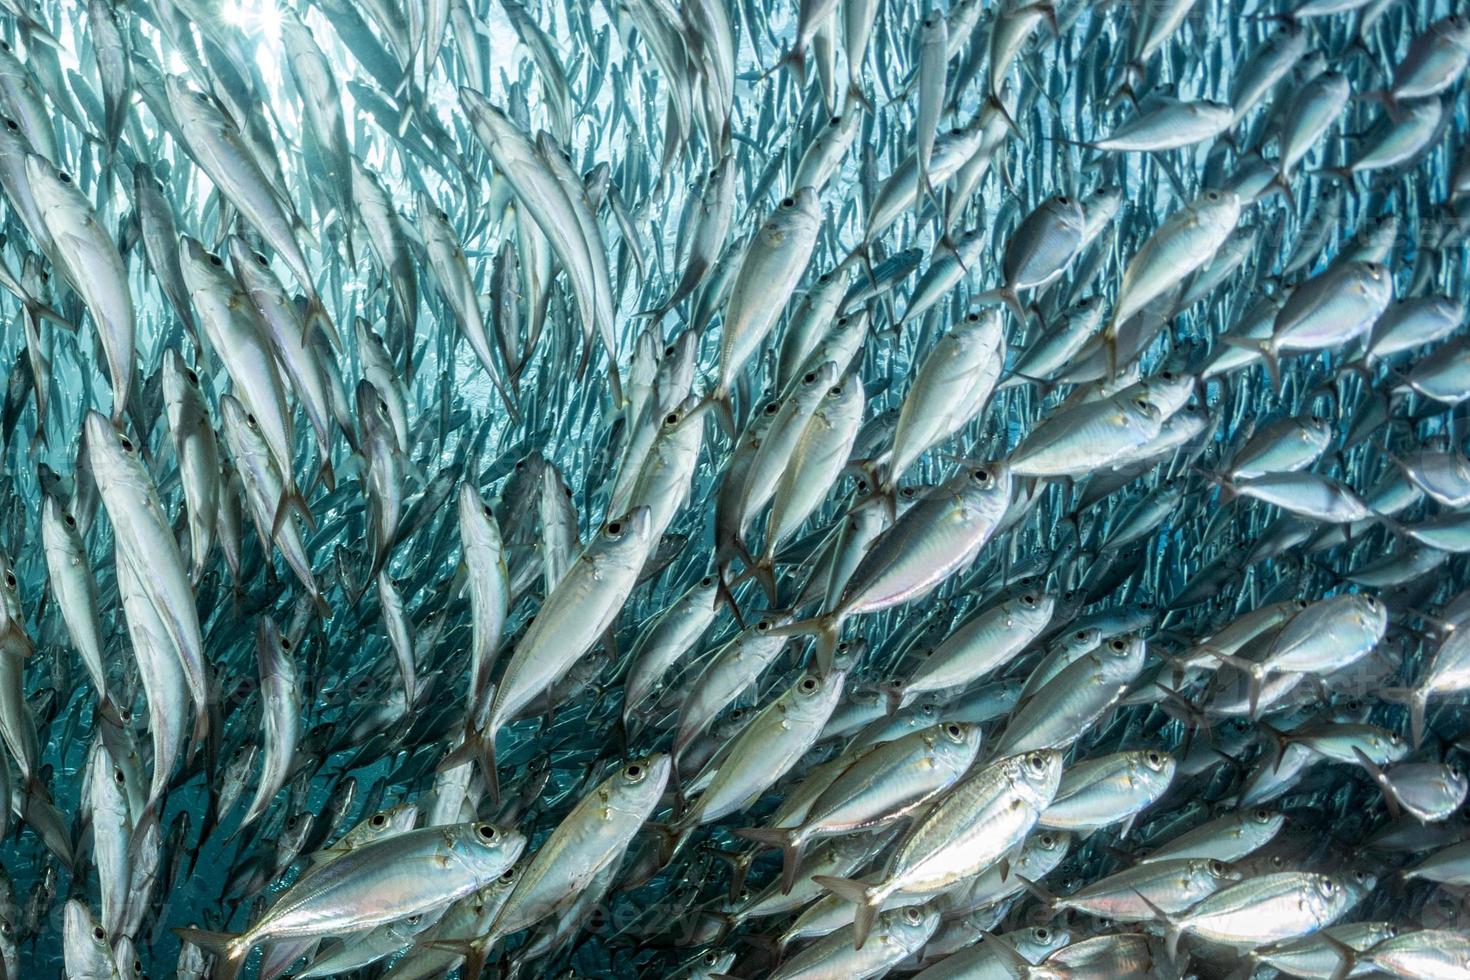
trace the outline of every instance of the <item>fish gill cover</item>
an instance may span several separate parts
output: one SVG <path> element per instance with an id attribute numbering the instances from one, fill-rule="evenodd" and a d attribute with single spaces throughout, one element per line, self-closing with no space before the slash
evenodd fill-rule
<path id="1" fill-rule="evenodd" d="M 0 418 L 0 977 L 1035 977 L 1470 977 L 1470 828 L 1464 817 L 1470 673 L 1470 335 L 1466 335 L 1470 21 L 1447 0 L 601 0 L 3 0 L 0 4 L 0 365 L 8 372 Z"/>

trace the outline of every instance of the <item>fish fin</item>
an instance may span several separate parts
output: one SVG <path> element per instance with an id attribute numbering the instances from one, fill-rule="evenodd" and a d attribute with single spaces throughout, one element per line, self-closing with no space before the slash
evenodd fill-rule
<path id="1" fill-rule="evenodd" d="M 731 396 L 728 391 L 718 388 L 710 394 L 695 408 L 696 413 L 714 409 L 721 428 L 732 439 L 736 438 L 738 433 Z"/>
<path id="2" fill-rule="evenodd" d="M 1274 189 L 1280 192 L 1285 198 L 1290 208 L 1295 209 L 1297 204 L 1295 196 L 1287 176 L 1283 170 L 1277 174 L 1267 186 L 1267 191 Z"/>
<path id="3" fill-rule="evenodd" d="M 1179 920 L 1161 908 L 1136 889 L 1134 893 L 1156 918 L 1164 925 L 1166 934 L 1166 947 L 1168 956 L 1171 962 L 1178 963 L 1178 947 L 1183 931 Z"/>
<path id="4" fill-rule="evenodd" d="M 1057 896 L 1038 883 L 1018 873 L 1015 878 L 1025 890 L 1029 892 L 1046 906 L 1049 911 L 1055 909 L 1058 900 Z"/>
<path id="5" fill-rule="evenodd" d="M 300 490 L 292 482 L 283 491 L 272 520 L 271 536 L 274 537 L 279 534 L 284 524 L 288 511 L 294 510 L 301 515 L 309 528 L 316 531 L 316 522 Z"/>
<path id="6" fill-rule="evenodd" d="M 1272 769 L 1273 773 L 1278 772 L 1286 750 L 1291 741 L 1283 732 L 1266 722 L 1260 721 L 1257 726 L 1271 739 L 1273 746 L 1273 756 Z"/>
<path id="7" fill-rule="evenodd" d="M 749 574 L 759 582 L 769 601 L 773 607 L 779 604 L 776 578 L 773 558 L 763 557 L 754 563 L 748 570 Z"/>
<path id="8" fill-rule="evenodd" d="M 1258 712 L 1261 692 L 1266 676 L 1266 672 L 1262 664 L 1217 651 L 1214 656 L 1223 663 L 1246 675 L 1249 679 L 1249 710 L 1251 718 L 1255 718 Z"/>
<path id="9" fill-rule="evenodd" d="M 1407 704 L 1410 714 L 1411 740 L 1416 751 L 1422 743 L 1425 729 L 1429 691 L 1424 688 L 1391 688 L 1382 690 L 1381 695 L 1385 700 L 1396 701 Z"/>
<path id="10" fill-rule="evenodd" d="M 1382 794 L 1391 819 L 1397 820 L 1401 813 L 1400 805 L 1393 791 L 1392 784 L 1382 769 L 1356 745 L 1351 747 L 1356 759 L 1365 769 L 1379 787 Z"/>
<path id="11" fill-rule="evenodd" d="M 171 930 L 181 941 L 188 942 L 215 956 L 219 961 L 213 974 L 216 980 L 232 980 L 239 972 L 249 952 L 249 946 L 243 945 L 238 935 L 189 927 L 176 927 Z"/>
<path id="12" fill-rule="evenodd" d="M 1338 957 L 1338 963 L 1331 975 L 1331 980 L 1345 980 L 1355 969 L 1359 952 L 1323 930 L 1316 934 Z"/>
<path id="13" fill-rule="evenodd" d="M 722 602 L 730 608 L 738 626 L 744 628 L 744 618 L 727 581 L 724 572 L 717 572 L 716 605 Z"/>
<path id="14" fill-rule="evenodd" d="M 1280 370 L 1279 354 L 1269 338 L 1262 340 L 1257 339 L 1222 336 L 1221 340 L 1228 345 L 1252 351 L 1261 355 L 1265 363 L 1267 371 L 1277 395 L 1282 392 L 1282 378 Z"/>
<path id="15" fill-rule="evenodd" d="M 766 633 L 770 637 L 811 635 L 816 635 L 815 652 L 815 661 L 820 675 L 826 677 L 832 670 L 836 648 L 840 637 L 841 619 L 835 614 L 830 613 L 817 617 L 798 621 L 774 628 Z"/>
<path id="16" fill-rule="evenodd" d="M 856 905 L 854 928 L 855 949 L 862 949 L 871 930 L 886 895 L 878 888 L 852 879 L 821 875 L 816 875 L 812 880 L 827 891 Z"/>
<path id="17" fill-rule="evenodd" d="M 783 857 L 782 882 L 782 894 L 789 894 L 794 886 L 799 865 L 803 856 L 806 840 L 798 828 L 747 828 L 734 830 L 736 836 L 761 844 L 781 849 Z"/>

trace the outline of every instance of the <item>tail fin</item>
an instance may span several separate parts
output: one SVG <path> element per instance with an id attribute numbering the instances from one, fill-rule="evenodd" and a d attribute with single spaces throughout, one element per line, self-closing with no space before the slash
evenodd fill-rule
<path id="1" fill-rule="evenodd" d="M 1171 961 L 1177 962 L 1179 942 L 1184 931 L 1179 920 L 1162 909 L 1135 888 L 1134 893 L 1139 899 L 1159 921 L 1165 927 L 1167 952 Z"/>
<path id="2" fill-rule="evenodd" d="M 750 828 L 734 830 L 735 835 L 741 838 L 781 849 L 783 856 L 782 883 L 782 894 L 789 894 L 794 886 L 797 872 L 803 857 L 806 843 L 806 837 L 799 828 Z"/>
<path id="3" fill-rule="evenodd" d="M 856 905 L 856 914 L 854 922 L 855 949 L 862 949 L 871 930 L 886 895 L 879 887 L 866 885 L 859 881 L 844 878 L 818 875 L 813 877 L 813 881 L 833 894 Z"/>
<path id="4" fill-rule="evenodd" d="M 294 482 L 289 482 L 283 490 L 273 517 L 271 532 L 272 537 L 278 535 L 289 511 L 294 510 L 300 515 L 311 530 L 315 531 L 317 526 L 314 518 L 301 492 Z"/>
<path id="5" fill-rule="evenodd" d="M 1412 744 L 1416 751 L 1421 744 L 1425 728 L 1429 690 L 1422 688 L 1385 688 L 1379 694 L 1386 701 L 1408 705 L 1410 714 Z"/>
<path id="6" fill-rule="evenodd" d="M 1263 340 L 1225 336 L 1220 338 L 1228 345 L 1259 353 L 1262 357 L 1275 390 L 1279 395 L 1282 390 L 1282 379 L 1280 368 L 1278 352 L 1269 339 Z"/>
<path id="7" fill-rule="evenodd" d="M 738 434 L 732 401 L 729 392 L 722 387 L 718 387 L 710 393 L 696 409 L 697 413 L 711 408 L 715 410 L 722 430 L 732 439 L 736 438 Z"/>
<path id="8" fill-rule="evenodd" d="M 219 962 L 212 976 L 219 980 L 232 980 L 237 976 L 251 948 L 242 942 L 242 937 L 228 933 L 216 932 L 197 928 L 185 927 L 171 930 L 184 942 L 188 942 L 215 956 Z"/>
<path id="9" fill-rule="evenodd" d="M 842 619 L 837 613 L 829 613 L 810 619 L 800 620 L 772 629 L 767 635 L 772 637 L 787 636 L 797 636 L 815 634 L 816 638 L 815 660 L 820 674 L 824 677 L 831 672 L 842 625 Z"/>
<path id="10" fill-rule="evenodd" d="M 1397 821 L 1401 812 L 1400 804 L 1394 792 L 1392 784 L 1388 777 L 1378 765 L 1357 746 L 1352 746 L 1352 750 L 1357 760 L 1365 769 L 1379 787 L 1383 796 L 1385 804 L 1391 818 Z"/>

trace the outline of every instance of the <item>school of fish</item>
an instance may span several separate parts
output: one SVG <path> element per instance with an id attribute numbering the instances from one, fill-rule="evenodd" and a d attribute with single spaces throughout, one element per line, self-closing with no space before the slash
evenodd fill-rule
<path id="1" fill-rule="evenodd" d="M 0 439 L 0 980 L 247 977 L 1113 980 L 1117 978 L 1470 978 L 1470 713 L 1470 9 L 1439 0 L 0 0 Z"/>

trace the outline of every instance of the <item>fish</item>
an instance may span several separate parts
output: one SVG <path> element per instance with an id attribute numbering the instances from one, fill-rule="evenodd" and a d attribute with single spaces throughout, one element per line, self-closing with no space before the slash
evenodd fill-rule
<path id="1" fill-rule="evenodd" d="M 143 5 L 0 0 L 0 308 L 5 391 L 0 417 L 0 977 L 462 976 L 753 977 L 1453 976 L 1464 972 L 1466 932 L 1454 896 L 1465 886 L 1470 608 L 1467 64 L 1470 20 L 1444 1 L 1298 0 L 1277 4 L 800 0 L 631 0 L 610 4 L 468 0 Z"/>

